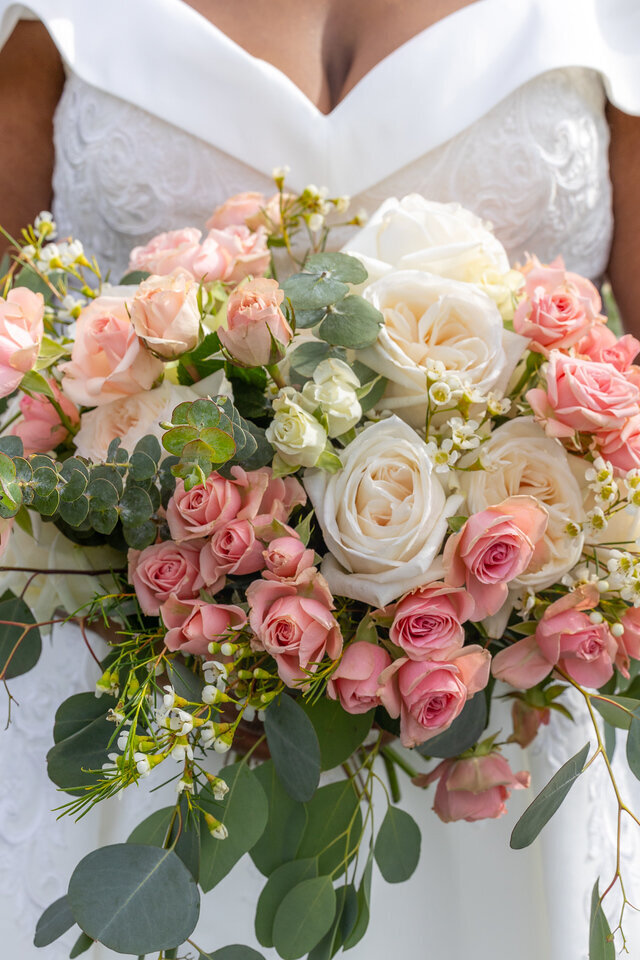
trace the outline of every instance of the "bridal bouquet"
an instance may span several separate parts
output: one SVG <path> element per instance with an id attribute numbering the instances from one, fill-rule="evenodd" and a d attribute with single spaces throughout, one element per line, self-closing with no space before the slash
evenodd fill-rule
<path id="1" fill-rule="evenodd" d="M 251 947 L 199 947 L 192 939 L 203 892 L 219 884 L 246 853 L 266 878 L 254 921 L 257 940 L 286 960 L 328 958 L 359 943 L 368 925 L 373 864 L 391 884 L 409 879 L 420 856 L 420 829 L 399 805 L 401 775 L 434 792 L 433 809 L 444 822 L 500 817 L 512 790 L 529 787 L 529 774 L 511 770 L 504 745 L 528 745 L 553 711 L 569 714 L 562 694 L 573 687 L 593 718 L 593 740 L 563 765 L 514 826 L 511 845 L 529 845 L 593 761 L 606 765 L 622 816 L 636 818 L 620 794 L 610 763 L 617 728 L 625 729 L 628 766 L 640 777 L 640 368 L 633 364 L 640 342 L 609 330 L 597 288 L 556 261 L 543 265 L 534 256 L 514 270 L 490 228 L 458 205 L 434 203 L 416 195 L 386 201 L 367 223 L 343 216 L 349 202 L 312 187 L 294 196 L 278 171 L 275 197 L 234 196 L 212 214 L 205 237 L 192 227 L 166 233 L 131 251 L 129 272 L 114 286 L 76 240 L 57 241 L 51 216 L 43 213 L 15 244 L 0 298 L 0 391 L 5 398 L 0 453 L 3 595 L 0 604 L 0 674 L 12 705 L 11 680 L 37 665 L 44 628 L 73 618 L 101 667 L 95 690 L 67 698 L 57 712 L 47 771 L 68 800 L 60 810 L 77 816 L 144 779 L 176 782 L 172 804 L 152 811 L 142 790 L 141 821 L 126 842 L 94 850 L 74 869 L 67 894 L 44 911 L 34 941 L 43 947 L 77 924 L 81 932 L 72 957 L 97 941 L 122 954 L 172 956 L 187 941 L 201 958 L 256 960 Z M 618 857 L 602 894 L 594 876 L 590 957 L 610 958 L 616 948 L 601 902 L 615 885 L 628 903 Z M 497 697 L 511 699 L 513 731 L 491 728 L 490 703 Z M 342 252 L 328 252 L 333 219 L 353 229 Z M 104 651 L 88 625 L 108 639 Z"/>

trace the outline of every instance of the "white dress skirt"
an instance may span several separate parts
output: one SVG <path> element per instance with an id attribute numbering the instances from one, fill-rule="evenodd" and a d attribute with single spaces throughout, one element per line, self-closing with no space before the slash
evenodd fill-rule
<path id="1" fill-rule="evenodd" d="M 21 16 L 43 19 L 66 64 L 67 81 L 55 118 L 54 212 L 62 235 L 74 234 L 117 278 L 126 268 L 128 250 L 163 230 L 204 223 L 213 208 L 234 192 L 272 189 L 271 168 L 289 164 L 291 186 L 327 185 L 332 195 L 351 194 L 355 209 L 373 210 L 387 196 L 417 192 L 438 201 L 458 201 L 492 223 L 513 262 L 531 250 L 545 262 L 562 253 L 569 268 L 599 281 L 607 265 L 613 225 L 604 108 L 607 98 L 627 113 L 640 113 L 640 4 L 631 0 L 478 0 L 414 37 L 376 66 L 328 116 L 323 115 L 279 69 L 247 53 L 181 0 L 36 0 L 24 5 L 0 0 L 0 47 Z M 579 781 L 539 839 L 523 852 L 508 849 L 512 823 L 560 765 L 594 737 L 580 703 L 572 703 L 575 725 L 556 714 L 529 750 L 511 752 L 514 769 L 530 768 L 533 788 L 513 794 L 506 817 L 477 824 L 442 824 L 430 810 L 433 795 L 404 784 L 402 804 L 420 824 L 423 839 L 420 865 L 409 883 L 394 886 L 374 877 L 371 928 L 351 954 L 354 960 L 384 960 L 391 955 L 470 960 L 586 960 L 590 890 L 598 877 L 608 884 L 615 861 L 615 809 L 604 769 L 598 762 Z M 134 825 L 167 801 L 167 794 L 142 788 L 101 806 L 77 825 L 50 812 L 64 800 L 47 779 L 45 764 L 56 706 L 73 693 L 92 688 L 97 672 L 76 627 L 55 628 L 35 671 L 11 683 L 17 701 L 10 728 L 0 733 L 0 924 L 4 954 L 24 960 L 67 958 L 74 933 L 39 951 L 31 943 L 38 915 L 65 890 L 69 874 L 83 855 L 98 846 L 124 840 Z M 230 943 L 256 944 L 252 918 L 262 879 L 247 857 L 204 900 L 194 940 L 208 952 Z M 623 863 L 631 898 L 640 901 L 640 836 L 629 830 L 624 837 Z M 619 766 L 620 787 L 632 806 L 640 807 L 640 785 Z M 631 957 L 640 956 L 640 922 L 630 911 L 626 923 Z M 490 731 L 511 729 L 506 702 L 497 702 Z M 97 944 L 87 956 L 103 960 L 116 956 Z"/>

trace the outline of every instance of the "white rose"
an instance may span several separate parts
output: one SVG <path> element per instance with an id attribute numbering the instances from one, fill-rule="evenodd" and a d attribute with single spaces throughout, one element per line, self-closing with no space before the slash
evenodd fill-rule
<path id="1" fill-rule="evenodd" d="M 340 454 L 343 470 L 331 475 L 317 470 L 305 474 L 304 483 L 311 500 L 329 552 L 323 560 L 322 571 L 334 594 L 353 598 L 377 606 L 384 606 L 405 592 L 438 578 L 442 571 L 441 563 L 436 559 L 447 530 L 447 517 L 454 515 L 461 501 L 459 496 L 447 498 L 433 467 L 426 445 L 403 421 L 394 416 L 366 427 Z"/>
<path id="2" fill-rule="evenodd" d="M 411 194 L 400 200 L 392 198 L 385 201 L 364 226 L 347 244 L 344 251 L 359 258 L 365 264 L 371 282 L 394 269 L 417 269 L 466 282 L 480 282 L 485 273 L 497 271 L 501 275 L 509 272 L 509 262 L 503 247 L 490 230 L 489 225 L 457 203 L 440 203 L 427 200 L 419 194 Z"/>
<path id="3" fill-rule="evenodd" d="M 348 365 L 339 359 L 328 359 L 320 363 L 314 372 L 313 379 L 304 385 L 302 395 L 310 413 L 320 407 L 328 422 L 328 436 L 332 438 L 342 435 L 356 425 L 363 413 L 356 391 L 360 384 L 358 378 Z"/>
<path id="4" fill-rule="evenodd" d="M 559 442 L 546 436 L 543 429 L 530 418 L 517 418 L 497 428 L 481 449 L 481 459 L 486 469 L 460 474 L 460 485 L 466 497 L 469 514 L 474 514 L 515 495 L 530 495 L 546 507 L 549 517 L 542 548 L 538 550 L 526 572 L 512 584 L 539 590 L 558 582 L 579 560 L 584 542 L 582 534 L 572 539 L 565 534 L 566 522 L 583 523 L 584 515 L 582 492 L 572 472 L 567 454 Z"/>
<path id="5" fill-rule="evenodd" d="M 266 431 L 266 438 L 277 451 L 283 461 L 290 466 L 314 466 L 325 448 L 327 441 L 327 433 L 321 424 L 297 402 L 300 396 L 293 388 L 284 388 L 273 402 L 274 418 Z"/>
<path id="6" fill-rule="evenodd" d="M 158 388 L 111 401 L 81 415 L 81 426 L 74 439 L 77 455 L 97 462 L 105 459 L 110 442 L 116 437 L 120 437 L 122 447 L 130 453 L 139 439 L 151 434 L 161 440 L 164 431 L 160 426 L 160 421 L 170 421 L 173 410 L 182 402 L 195 400 L 204 395 L 231 395 L 231 388 L 222 371 L 218 371 L 204 380 L 189 387 L 176 385 L 166 379 Z"/>
<path id="7" fill-rule="evenodd" d="M 500 313 L 491 298 L 471 285 L 414 270 L 390 273 L 366 288 L 362 294 L 383 314 L 384 322 L 375 344 L 356 353 L 362 362 L 390 380 L 384 395 L 384 405 L 415 427 L 424 426 L 427 404 L 427 360 L 440 361 L 447 371 L 455 374 L 485 395 L 490 391 L 504 391 L 515 368 L 528 343 L 527 339 L 504 329 Z"/>

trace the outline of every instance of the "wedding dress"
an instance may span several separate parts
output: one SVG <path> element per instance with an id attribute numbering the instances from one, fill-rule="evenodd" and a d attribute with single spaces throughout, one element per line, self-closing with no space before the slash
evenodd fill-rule
<path id="1" fill-rule="evenodd" d="M 513 261 L 534 250 L 544 262 L 562 252 L 569 268 L 600 280 L 608 259 L 612 226 L 605 99 L 630 113 L 640 113 L 640 7 L 635 0 L 478 0 L 419 34 L 372 69 L 328 116 L 323 115 L 279 69 L 245 52 L 181 0 L 33 0 L 25 6 L 0 0 L 0 47 L 22 15 L 41 18 L 66 61 L 67 81 L 55 118 L 55 215 L 61 235 L 74 234 L 118 278 L 126 268 L 127 251 L 160 231 L 190 224 L 201 227 L 214 207 L 236 191 L 272 189 L 271 169 L 288 163 L 291 186 L 327 185 L 332 195 L 352 194 L 354 207 L 372 210 L 387 196 L 418 192 L 438 201 L 456 200 L 491 222 Z M 573 703 L 576 725 L 556 714 L 527 753 L 513 752 L 512 763 L 532 771 L 532 790 L 513 795 L 507 817 L 478 824 L 441 824 L 430 810 L 431 796 L 405 784 L 403 804 L 420 823 L 423 835 L 421 863 L 410 883 L 393 887 L 375 879 L 370 933 L 350 954 L 356 960 L 381 960 L 391 954 L 456 960 L 586 960 L 588 900 L 597 876 L 608 883 L 614 868 L 615 822 L 605 771 L 598 762 L 581 779 L 539 839 L 527 851 L 509 851 L 508 836 L 516 818 L 558 767 L 594 736 L 578 703 Z M 91 687 L 96 674 L 77 629 L 55 630 L 34 673 L 13 682 L 13 725 L 0 735 L 0 925 L 5 955 L 27 960 L 67 958 L 75 933 L 40 951 L 30 941 L 40 911 L 64 892 L 70 872 L 81 857 L 96 846 L 124 840 L 135 823 L 168 800 L 145 792 L 102 806 L 78 826 L 49 812 L 62 801 L 46 778 L 44 755 L 51 744 L 52 712 L 67 695 Z M 253 909 L 261 881 L 251 863 L 243 862 L 204 900 L 195 940 L 208 951 L 233 942 L 253 944 Z M 629 831 L 624 840 L 624 867 L 630 888 L 640 901 L 640 838 Z M 640 925 L 631 912 L 626 920 L 631 956 L 640 956 Z M 510 730 L 507 706 L 498 703 L 490 730 Z M 623 793 L 638 807 L 640 789 L 618 768 Z M 116 956 L 96 945 L 87 956 L 103 959 Z"/>

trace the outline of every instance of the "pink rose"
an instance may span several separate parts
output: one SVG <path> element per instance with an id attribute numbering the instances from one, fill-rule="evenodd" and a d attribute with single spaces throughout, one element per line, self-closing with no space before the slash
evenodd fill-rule
<path id="1" fill-rule="evenodd" d="M 253 525 L 249 520 L 234 519 L 214 531 L 210 539 L 203 547 L 200 557 L 200 569 L 206 585 L 216 583 L 225 575 L 244 575 L 256 572 L 264 567 L 264 544 L 256 537 Z"/>
<path id="2" fill-rule="evenodd" d="M 201 231 L 195 228 L 186 228 L 162 233 L 154 237 L 144 246 L 137 247 L 132 250 L 130 255 L 129 266 L 130 271 L 138 270 L 157 275 L 168 275 L 178 268 L 184 268 L 193 275 L 193 261 L 200 255 L 201 249 L 200 245 Z"/>
<path id="3" fill-rule="evenodd" d="M 610 462 L 617 472 L 624 474 L 633 469 L 640 468 L 640 414 L 629 418 L 620 428 L 609 431 L 600 431 L 596 434 L 595 439 L 599 453 Z"/>
<path id="4" fill-rule="evenodd" d="M 576 353 L 591 360 L 604 363 L 610 363 L 621 372 L 627 372 L 640 351 L 640 341 L 628 334 L 618 339 L 611 329 L 604 324 L 599 323 L 590 328 L 587 334 L 576 343 L 575 347 Z"/>
<path id="5" fill-rule="evenodd" d="M 43 334 L 44 299 L 40 293 L 35 293 L 23 287 L 16 287 L 8 292 L 6 299 L 0 296 L 0 397 L 8 396 L 17 388 L 24 374 L 33 368 L 38 357 Z"/>
<path id="6" fill-rule="evenodd" d="M 215 228 L 220 229 L 235 225 L 249 225 L 246 220 L 254 220 L 265 207 L 265 196 L 259 192 L 244 192 L 233 196 L 216 208 L 206 224 L 208 230 Z"/>
<path id="7" fill-rule="evenodd" d="M 547 608 L 537 627 L 535 636 L 539 649 L 550 662 L 556 664 L 577 683 L 596 688 L 607 682 L 613 674 L 613 665 L 617 652 L 617 645 L 606 622 L 594 625 L 584 611 L 597 605 L 599 596 L 593 584 L 588 584 L 562 597 Z"/>
<path id="8" fill-rule="evenodd" d="M 242 500 L 242 508 L 238 515 L 242 518 L 251 519 L 258 516 L 268 517 L 284 525 L 295 506 L 305 506 L 308 496 L 300 482 L 294 477 L 274 478 L 271 467 L 264 467 L 257 470 L 248 472 L 239 466 L 233 466 L 231 470 L 234 480 L 241 492 Z"/>
<path id="9" fill-rule="evenodd" d="M 625 632 L 617 640 L 618 649 L 615 661 L 617 667 L 625 678 L 629 677 L 630 659 L 640 660 L 640 608 L 630 607 L 625 612 L 620 620 Z"/>
<path id="10" fill-rule="evenodd" d="M 256 580 L 246 589 L 250 610 L 249 621 L 256 638 L 255 645 L 270 654 L 276 662 L 280 678 L 289 686 L 297 686 L 297 681 L 305 680 L 309 672 L 314 673 L 325 654 L 334 660 L 340 655 L 343 641 L 339 625 L 331 612 L 333 605 L 332 597 L 326 582 L 315 570 L 304 571 L 296 583 L 267 580 Z"/>
<path id="11" fill-rule="evenodd" d="M 435 796 L 433 809 L 443 822 L 462 820 L 471 822 L 483 819 L 498 818 L 506 813 L 505 801 L 509 798 L 512 789 L 527 789 L 530 784 L 530 774 L 524 770 L 514 775 L 508 762 L 500 753 L 494 752 L 486 755 L 459 759 L 448 759 L 443 761 L 430 773 L 415 779 L 422 787 L 439 780 Z"/>
<path id="12" fill-rule="evenodd" d="M 145 614 L 157 616 L 161 605 L 172 595 L 181 600 L 190 599 L 198 596 L 199 591 L 204 585 L 199 568 L 200 544 L 191 543 L 177 544 L 171 541 L 164 541 L 150 546 L 141 551 L 130 549 L 128 553 L 129 569 L 129 581 L 133 584 L 140 606 Z"/>
<path id="13" fill-rule="evenodd" d="M 233 631 L 239 630 L 246 624 L 247 618 L 243 610 L 239 606 L 208 603 L 199 599 L 181 600 L 172 595 L 162 606 L 160 610 L 164 624 L 168 629 L 165 639 L 165 646 L 172 651 L 178 650 L 195 655 L 207 656 L 209 642 L 221 642 Z"/>
<path id="14" fill-rule="evenodd" d="M 377 692 L 380 674 L 391 664 L 391 658 L 385 649 L 375 644 L 362 641 L 349 644 L 345 650 L 338 666 L 331 676 L 327 688 L 327 695 L 333 700 L 339 699 L 342 707 L 347 712 L 353 714 L 365 713 L 379 705 L 380 701 Z"/>
<path id="15" fill-rule="evenodd" d="M 126 396 L 149 390 L 163 372 L 164 364 L 145 350 L 138 338 L 128 315 L 126 302 L 123 298 L 100 296 L 82 310 L 77 321 L 71 361 L 59 365 L 63 375 L 62 387 L 67 396 L 76 404 L 92 407 Z"/>
<path id="16" fill-rule="evenodd" d="M 24 394 L 20 400 L 20 409 L 23 416 L 11 427 L 11 433 L 19 437 L 23 443 L 25 456 L 49 451 L 55 448 L 67 438 L 69 430 L 62 424 L 58 412 L 48 398 L 41 394 L 31 396 Z M 63 412 L 74 425 L 80 422 L 79 413 L 75 405 L 62 394 L 55 380 L 50 378 L 49 383 L 56 400 Z"/>
<path id="17" fill-rule="evenodd" d="M 227 329 L 220 328 L 218 332 L 222 345 L 237 362 L 249 367 L 253 367 L 274 364 L 282 358 L 286 346 L 292 338 L 293 333 L 280 307 L 285 295 L 275 280 L 257 278 L 238 288 L 230 295 L 227 307 Z"/>
<path id="18" fill-rule="evenodd" d="M 249 275 L 260 276 L 267 270 L 270 262 L 270 253 L 267 243 L 267 231 L 261 227 L 253 233 L 244 225 L 233 225 L 222 230 L 213 228 L 209 233 L 201 245 L 200 251 L 193 261 L 192 271 L 196 279 L 205 282 L 219 280 L 236 284 Z"/>
<path id="19" fill-rule="evenodd" d="M 523 749 L 531 744 L 537 735 L 540 725 L 549 725 L 551 712 L 549 707 L 539 708 L 531 705 L 519 699 L 513 701 L 512 710 L 513 733 L 509 740 L 518 743 Z"/>
<path id="20" fill-rule="evenodd" d="M 477 621 L 494 614 L 503 606 L 508 594 L 508 583 L 520 575 L 527 569 L 547 529 L 548 513 L 532 496 L 513 496 L 470 517 L 459 532 L 447 540 L 443 556 L 446 582 L 458 586 L 465 584 L 475 603 L 475 609 L 471 618 Z"/>
<path id="21" fill-rule="evenodd" d="M 447 729 L 460 713 L 468 699 L 487 685 L 491 657 L 487 651 L 476 645 L 462 647 L 449 661 L 430 661 L 422 662 L 401 658 L 395 661 L 381 674 L 377 693 L 384 707 L 392 717 L 400 717 L 400 731 L 402 744 L 407 747 L 413 747 L 433 737 Z"/>
<path id="22" fill-rule="evenodd" d="M 208 477 L 205 486 L 195 486 L 189 491 L 185 491 L 184 482 L 178 478 L 174 493 L 168 504 L 166 513 L 167 521 L 172 538 L 178 542 L 189 539 L 205 537 L 237 516 L 242 504 L 242 499 L 238 487 L 233 481 L 225 479 L 215 472 Z"/>
<path id="23" fill-rule="evenodd" d="M 166 360 L 173 359 L 194 348 L 198 343 L 200 327 L 200 311 L 198 305 L 198 286 L 188 272 L 180 268 L 162 277 L 153 276 L 142 282 L 129 305 L 131 321 L 138 336 L 153 353 Z"/>
<path id="24" fill-rule="evenodd" d="M 552 350 L 546 375 L 547 385 L 546 391 L 539 388 L 528 391 L 526 397 L 531 406 L 537 420 L 544 424 L 547 435 L 557 437 L 572 437 L 575 431 L 590 433 L 620 429 L 628 418 L 640 414 L 640 391 L 637 386 L 610 364 L 566 356 Z"/>
<path id="25" fill-rule="evenodd" d="M 535 257 L 521 270 L 525 275 L 525 296 L 516 309 L 513 322 L 516 332 L 531 339 L 531 349 L 547 355 L 552 348 L 565 350 L 574 345 L 586 334 L 594 324 L 604 324 L 604 318 L 600 316 L 601 300 L 597 289 L 589 280 L 565 270 L 562 258 L 557 258 L 551 265 L 543 266 Z"/>
<path id="26" fill-rule="evenodd" d="M 434 582 L 416 590 L 406 596 L 386 612 L 392 613 L 394 617 L 389 636 L 392 642 L 403 649 L 409 658 L 415 660 L 446 660 L 458 649 L 463 646 L 465 636 L 462 624 L 473 614 L 474 600 L 464 589 Z"/>
<path id="27" fill-rule="evenodd" d="M 269 545 L 268 549 L 263 553 L 266 569 L 264 575 L 266 579 L 296 579 L 303 571 L 312 567 L 314 563 L 314 550 L 306 548 L 299 538 L 290 536 L 275 538 Z"/>
<path id="28" fill-rule="evenodd" d="M 546 657 L 539 647 L 535 636 L 531 635 L 511 644 L 494 655 L 492 663 L 492 673 L 497 679 L 520 689 L 528 689 L 534 686 L 546 677 L 552 670 L 555 664 Z"/>

